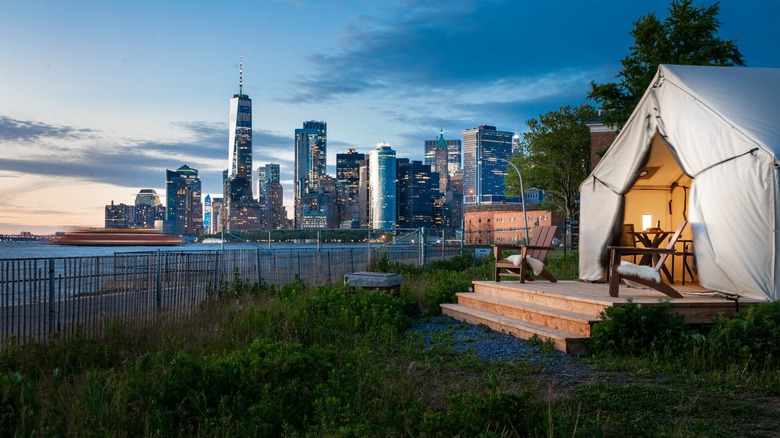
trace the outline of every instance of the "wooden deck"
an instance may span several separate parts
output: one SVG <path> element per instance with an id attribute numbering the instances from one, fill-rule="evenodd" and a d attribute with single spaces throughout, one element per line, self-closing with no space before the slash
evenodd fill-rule
<path id="1" fill-rule="evenodd" d="M 473 283 L 473 292 L 458 293 L 458 304 L 441 304 L 443 313 L 472 324 L 484 324 L 495 330 L 509 333 L 525 340 L 535 335 L 544 340 L 550 340 L 558 350 L 571 354 L 584 354 L 591 326 L 600 320 L 599 314 L 609 307 L 620 306 L 630 301 L 644 305 L 659 305 L 664 302 L 670 302 L 674 312 L 684 316 L 689 323 L 709 323 L 719 313 L 733 314 L 740 309 L 763 301 L 745 298 L 729 299 L 722 294 L 704 289 L 697 284 L 673 285 L 685 298 L 675 300 L 653 289 L 630 288 L 621 285 L 618 297 L 610 297 L 607 283 L 600 284 L 571 281 L 561 281 L 556 283 L 538 282 L 510 282 L 478 281 Z"/>

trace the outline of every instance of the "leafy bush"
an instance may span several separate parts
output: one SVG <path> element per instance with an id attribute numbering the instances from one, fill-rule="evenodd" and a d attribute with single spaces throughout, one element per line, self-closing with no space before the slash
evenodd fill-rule
<path id="1" fill-rule="evenodd" d="M 34 434 L 36 422 L 40 411 L 40 401 L 35 391 L 36 383 L 17 372 L 15 373 L 0 374 L 0 430 L 0 434 L 11 433 L 7 436 L 30 436 Z"/>
<path id="2" fill-rule="evenodd" d="M 629 301 L 626 305 L 612 307 L 601 313 L 602 320 L 594 325 L 588 347 L 590 353 L 597 354 L 602 353 L 626 356 L 641 357 L 652 354 L 671 354 L 683 350 L 690 329 L 686 326 L 684 317 L 671 313 L 671 306 L 668 302 L 661 305 L 643 306 Z"/>
<path id="3" fill-rule="evenodd" d="M 776 370 L 780 365 L 780 351 L 778 347 L 780 343 L 780 302 L 776 301 L 749 307 L 737 313 L 730 319 L 724 316 L 719 317 L 709 334 L 709 348 L 708 354 L 712 364 L 729 365 L 736 365 L 750 369 L 769 369 Z"/>
<path id="4" fill-rule="evenodd" d="M 162 353 L 140 359 L 128 379 L 131 399 L 144 401 L 138 413 L 141 417 L 138 422 L 150 424 L 155 435 L 196 435 L 221 424 L 239 424 L 247 420 L 259 436 L 281 436 L 285 427 L 302 428 L 313 411 L 313 395 L 305 396 L 328 380 L 331 359 L 327 350 L 316 348 L 304 348 L 300 345 L 258 339 L 242 349 L 227 354 L 198 357 L 179 352 L 172 358 Z"/>

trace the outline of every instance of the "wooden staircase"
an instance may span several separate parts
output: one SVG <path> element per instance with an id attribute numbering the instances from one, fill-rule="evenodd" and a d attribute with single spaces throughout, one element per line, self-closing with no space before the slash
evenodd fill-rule
<path id="1" fill-rule="evenodd" d="M 671 298 L 653 289 L 641 289 L 619 286 L 619 296 L 610 296 L 608 284 L 595 284 L 573 281 L 543 282 L 510 282 L 474 281 L 473 292 L 457 294 L 458 304 L 441 304 L 443 313 L 461 321 L 473 324 L 484 324 L 495 330 L 509 333 L 525 340 L 535 335 L 544 341 L 549 340 L 557 350 L 570 354 L 585 354 L 587 341 L 593 325 L 600 320 L 600 313 L 609 307 L 620 306 L 630 301 L 645 306 L 654 306 L 669 302 L 673 312 L 685 317 L 686 322 L 694 324 L 711 323 L 718 314 L 731 315 L 740 309 L 763 302 L 757 299 L 741 298 L 737 301 L 719 293 L 706 290 L 698 285 L 674 286 L 685 298 Z"/>
<path id="2" fill-rule="evenodd" d="M 587 341 L 593 324 L 600 320 L 599 315 L 611 303 L 595 301 L 589 298 L 546 292 L 534 289 L 532 284 L 524 284 L 513 282 L 474 282 L 474 292 L 457 294 L 458 304 L 441 304 L 443 313 L 459 320 L 473 324 L 484 324 L 495 330 L 512 334 L 518 338 L 527 339 L 535 335 L 543 341 L 549 340 L 557 350 L 570 354 L 585 354 Z"/>

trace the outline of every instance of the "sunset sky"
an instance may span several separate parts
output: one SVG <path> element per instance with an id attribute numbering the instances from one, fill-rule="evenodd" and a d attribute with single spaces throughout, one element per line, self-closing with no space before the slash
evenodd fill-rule
<path id="1" fill-rule="evenodd" d="M 351 147 L 366 153 L 382 142 L 390 143 L 400 157 L 422 160 L 424 140 L 435 139 L 442 128 L 445 138 L 462 138 L 460 131 L 488 123 L 502 130 L 524 132 L 527 120 L 569 104 L 585 104 L 591 81 L 611 82 L 620 69 L 619 61 L 630 52 L 632 23 L 652 11 L 662 20 L 668 13 L 669 1 L 596 0 L 592 1 L 459 0 L 451 1 L 214 1 L 25 1 L 0 2 L 0 234 L 27 231 L 44 234 L 74 226 L 103 226 L 106 203 L 133 203 L 138 190 L 151 187 L 164 196 L 165 171 L 186 164 L 199 170 L 204 195 L 221 196 L 223 171 L 228 165 L 228 101 L 238 90 L 239 57 L 243 57 L 244 90 L 253 100 L 254 168 L 269 162 L 280 163 L 288 211 L 292 202 L 293 131 L 307 120 L 322 120 L 328 123 L 328 172 L 335 175 L 335 155 Z M 722 0 L 720 37 L 736 40 L 749 67 L 780 67 L 780 0 Z M 713 1 L 695 1 L 696 6 L 709 6 Z"/>

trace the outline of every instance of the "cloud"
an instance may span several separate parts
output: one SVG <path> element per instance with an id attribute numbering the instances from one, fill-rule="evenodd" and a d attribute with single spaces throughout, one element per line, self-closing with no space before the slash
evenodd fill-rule
<path id="1" fill-rule="evenodd" d="M 171 140 L 121 139 L 98 137 L 99 131 L 50 125 L 39 122 L 20 121 L 0 116 L 0 129 L 6 128 L 0 142 L 5 152 L 0 152 L 0 171 L 15 172 L 34 175 L 66 177 L 121 186 L 140 187 L 158 187 L 164 185 L 165 169 L 175 169 L 185 164 L 200 170 L 218 169 L 220 173 L 227 160 L 227 130 L 224 124 L 201 122 L 179 123 L 171 125 L 183 132 L 183 139 Z M 24 155 L 18 151 L 24 146 Z"/>
<path id="2" fill-rule="evenodd" d="M 20 141 L 27 142 L 36 141 L 45 138 L 85 138 L 95 132 L 91 129 L 77 128 L 65 126 L 53 125 L 38 122 L 18 120 L 5 116 L 0 116 L 0 142 L 11 141 Z"/>
<path id="3" fill-rule="evenodd" d="M 551 10 L 550 5 L 508 0 L 497 0 L 492 2 L 466 1 L 455 4 L 411 1 L 389 7 L 386 14 L 378 14 L 384 18 L 355 17 L 354 23 L 344 28 L 339 44 L 332 51 L 311 55 L 308 59 L 314 70 L 312 74 L 298 78 L 294 83 L 299 92 L 290 98 L 290 102 L 323 102 L 363 93 L 403 93 L 437 95 L 449 90 L 471 93 L 473 98 L 489 94 L 497 87 L 530 79 L 534 88 L 526 87 L 531 97 L 570 90 L 568 86 L 557 85 L 556 80 L 567 81 L 570 74 L 555 74 L 573 69 L 589 71 L 611 59 L 612 51 L 600 50 L 609 46 L 604 43 L 594 42 L 594 38 L 571 38 L 572 32 L 599 29 L 599 22 L 582 23 L 578 13 L 591 5 L 567 4 L 567 14 Z M 586 85 L 595 77 L 579 74 L 579 79 Z"/>

